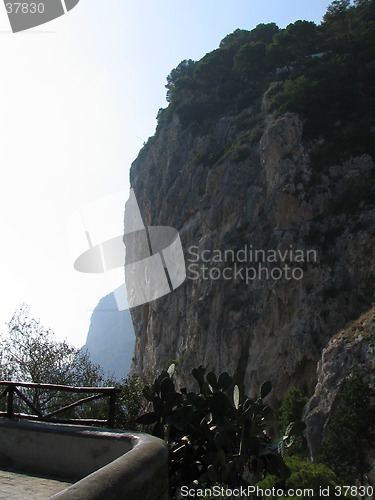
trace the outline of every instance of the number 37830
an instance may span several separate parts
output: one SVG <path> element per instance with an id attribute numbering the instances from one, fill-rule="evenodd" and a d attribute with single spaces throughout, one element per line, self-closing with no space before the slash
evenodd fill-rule
<path id="1" fill-rule="evenodd" d="M 8 14 L 43 14 L 45 10 L 45 6 L 44 3 L 21 3 L 15 2 L 13 3 L 6 3 L 6 9 Z"/>

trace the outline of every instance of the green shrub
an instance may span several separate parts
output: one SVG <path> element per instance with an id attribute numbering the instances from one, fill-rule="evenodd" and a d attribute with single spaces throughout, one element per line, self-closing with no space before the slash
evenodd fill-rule
<path id="1" fill-rule="evenodd" d="M 138 417 L 145 411 L 148 403 L 143 396 L 142 392 L 145 385 L 145 381 L 135 374 L 136 375 L 129 376 L 116 385 L 122 390 L 116 400 L 115 427 L 117 428 L 136 431 L 143 430 L 137 422 Z"/>
<path id="2" fill-rule="evenodd" d="M 302 394 L 300 390 L 293 386 L 288 389 L 280 406 L 279 413 L 279 422 L 281 430 L 283 431 L 286 429 L 290 422 L 297 421 L 301 419 L 303 409 L 307 402 L 308 398 Z"/>
<path id="3" fill-rule="evenodd" d="M 284 495 L 273 497 L 274 500 L 281 498 L 284 500 L 296 500 L 301 498 L 301 496 L 287 496 L 287 492 L 291 490 L 295 492 L 299 489 L 313 491 L 313 495 L 309 496 L 305 493 L 304 497 L 309 498 L 327 498 L 329 499 L 342 498 L 339 489 L 334 489 L 338 486 L 342 485 L 335 473 L 325 465 L 321 464 L 314 464 L 304 461 L 297 457 L 286 457 L 285 462 L 291 472 L 289 477 L 285 480 L 273 475 L 268 476 L 256 485 L 262 489 L 277 489 L 284 490 Z M 323 489 L 327 490 L 329 487 L 329 496 L 322 496 L 319 492 Z"/>

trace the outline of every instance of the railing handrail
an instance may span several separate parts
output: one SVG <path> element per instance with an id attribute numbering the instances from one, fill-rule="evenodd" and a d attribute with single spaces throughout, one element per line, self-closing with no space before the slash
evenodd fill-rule
<path id="1" fill-rule="evenodd" d="M 43 389 L 47 389 L 60 390 L 68 392 L 78 392 L 76 393 L 84 392 L 91 393 L 98 392 L 109 393 L 114 392 L 118 393 L 121 392 L 121 388 L 111 387 L 78 387 L 62 385 L 54 384 L 33 383 L 25 382 L 0 381 L 0 386 L 9 386 L 30 388 Z"/>

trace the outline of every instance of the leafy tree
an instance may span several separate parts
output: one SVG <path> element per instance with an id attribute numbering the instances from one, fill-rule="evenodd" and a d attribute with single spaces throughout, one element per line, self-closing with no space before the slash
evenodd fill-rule
<path id="1" fill-rule="evenodd" d="M 173 100 L 179 88 L 186 88 L 193 84 L 193 76 L 196 62 L 190 59 L 188 60 L 184 60 L 174 69 L 171 72 L 167 77 L 167 101 L 170 102 Z"/>
<path id="2" fill-rule="evenodd" d="M 338 397 L 337 406 L 328 424 L 326 438 L 323 442 L 320 461 L 328 465 L 344 480 L 353 484 L 356 479 L 363 479 L 365 474 L 369 470 L 368 451 L 374 441 L 373 427 L 375 414 L 371 401 L 372 392 L 368 385 L 358 373 L 353 373 L 346 381 Z"/>
<path id="3" fill-rule="evenodd" d="M 198 62 L 194 72 L 194 79 L 199 85 L 207 87 L 210 86 L 215 86 L 223 82 L 229 78 L 232 70 L 233 60 L 231 52 L 225 49 L 217 49 L 207 54 Z"/>
<path id="4" fill-rule="evenodd" d="M 244 44 L 251 42 L 251 36 L 249 30 L 236 29 L 234 32 L 226 36 L 220 43 L 219 48 L 221 49 L 225 49 L 235 54 Z"/>
<path id="5" fill-rule="evenodd" d="M 293 59 L 293 55 L 290 51 L 288 47 L 281 44 L 280 45 L 279 40 L 268 45 L 266 49 L 265 62 L 266 66 L 269 70 L 274 71 L 278 68 L 283 68 L 287 66 L 291 63 Z"/>
<path id="6" fill-rule="evenodd" d="M 250 38 L 251 42 L 256 43 L 260 42 L 266 44 L 272 43 L 273 38 L 279 30 L 279 27 L 274 23 L 266 23 L 268 24 L 261 23 L 256 26 L 250 33 Z"/>
<path id="7" fill-rule="evenodd" d="M 336 50 L 342 52 L 348 50 L 351 52 L 353 48 L 353 34 L 351 31 L 351 17 L 349 12 L 350 8 L 350 0 L 336 0 L 330 4 L 324 17 L 324 23 L 323 28 L 330 46 Z"/>
<path id="8" fill-rule="evenodd" d="M 325 20 L 333 18 L 342 18 L 347 12 L 350 6 L 350 0 L 335 0 L 327 7 L 327 12 L 324 18 Z"/>
<path id="9" fill-rule="evenodd" d="M 95 385 L 103 381 L 103 376 L 99 367 L 90 362 L 88 354 L 83 352 L 71 345 L 66 340 L 60 341 L 55 341 L 53 331 L 41 325 L 39 320 L 31 318 L 27 306 L 23 305 L 20 309 L 15 312 L 8 324 L 8 334 L 0 337 L 1 354 L 0 367 L 1 378 L 14 381 L 68 385 L 80 385 L 84 386 Z"/>
<path id="10" fill-rule="evenodd" d="M 8 333 L 0 336 L 0 378 L 4 381 L 27 382 L 39 384 L 65 385 L 79 387 L 94 387 L 115 386 L 121 390 L 116 400 L 115 427 L 124 429 L 143 430 L 135 421 L 146 409 L 148 404 L 142 395 L 142 391 L 146 382 L 137 375 L 129 376 L 119 383 L 111 378 L 105 378 L 101 367 L 91 362 L 87 353 L 71 345 L 66 341 L 55 341 L 53 332 L 41 325 L 39 320 L 31 318 L 27 306 L 23 305 L 19 310 L 15 312 L 8 324 Z M 43 413 L 50 412 L 74 402 L 86 396 L 51 390 L 21 388 L 23 392 L 37 409 Z M 77 407 L 61 414 L 61 418 L 91 418 L 107 420 L 108 416 L 108 400 L 101 400 L 86 403 L 81 407 Z M 15 402 L 15 411 L 29 413 L 30 409 L 18 398 Z M 0 411 L 6 411 L 4 397 L 0 402 Z"/>
<path id="11" fill-rule="evenodd" d="M 355 2 L 356 8 L 351 10 L 351 21 L 350 25 L 353 33 L 352 37 L 353 49 L 354 50 L 356 59 L 362 61 L 367 61 L 372 60 L 375 54 L 375 42 L 373 34 L 375 29 L 375 0 L 364 0 L 356 3 Z"/>
<path id="12" fill-rule="evenodd" d="M 245 45 L 239 50 L 234 59 L 234 69 L 241 74 L 241 75 L 246 81 L 259 80 L 264 76 L 266 70 L 265 65 L 265 61 L 266 47 L 265 43 L 257 42 Z"/>
<path id="13" fill-rule="evenodd" d="M 289 57 L 287 62 L 294 62 L 296 59 L 307 56 L 320 51 L 319 32 L 317 27 L 313 22 L 303 21 L 296 21 L 295 23 L 291 24 L 284 30 L 279 31 L 274 37 L 273 40 L 275 44 L 283 48 L 285 52 Z"/>
<path id="14" fill-rule="evenodd" d="M 42 326 L 39 321 L 31 318 L 27 307 L 24 305 L 14 313 L 8 324 L 8 333 L 0 336 L 0 376 L 2 380 L 20 382 L 29 382 L 39 384 L 45 384 L 79 386 L 102 386 L 104 382 L 104 376 L 100 367 L 91 363 L 88 354 L 83 352 L 71 345 L 66 341 L 55 341 L 53 331 Z M 39 411 L 44 410 L 52 411 L 69 402 L 67 393 L 61 393 L 39 389 L 23 389 L 33 404 Z M 23 402 L 19 401 L 19 410 L 25 410 L 26 408 Z"/>

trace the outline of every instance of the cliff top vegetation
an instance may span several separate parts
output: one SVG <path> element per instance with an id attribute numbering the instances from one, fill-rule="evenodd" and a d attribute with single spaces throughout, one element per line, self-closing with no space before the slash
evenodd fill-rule
<path id="1" fill-rule="evenodd" d="M 211 123 L 226 115 L 235 115 L 248 108 L 255 114 L 264 111 L 280 114 L 289 111 L 298 113 L 304 121 L 304 138 L 313 138 L 323 135 L 327 142 L 327 151 L 322 152 L 326 157 L 333 152 L 336 159 L 339 150 L 341 160 L 362 153 L 374 154 L 375 62 L 375 0 L 335 0 L 328 8 L 321 25 L 300 19 L 281 30 L 275 23 L 260 24 L 250 31 L 238 29 L 224 38 L 218 48 L 207 54 L 200 61 L 183 60 L 167 77 L 167 92 L 168 108 L 159 110 L 157 133 L 177 115 L 183 128 L 201 132 Z"/>

